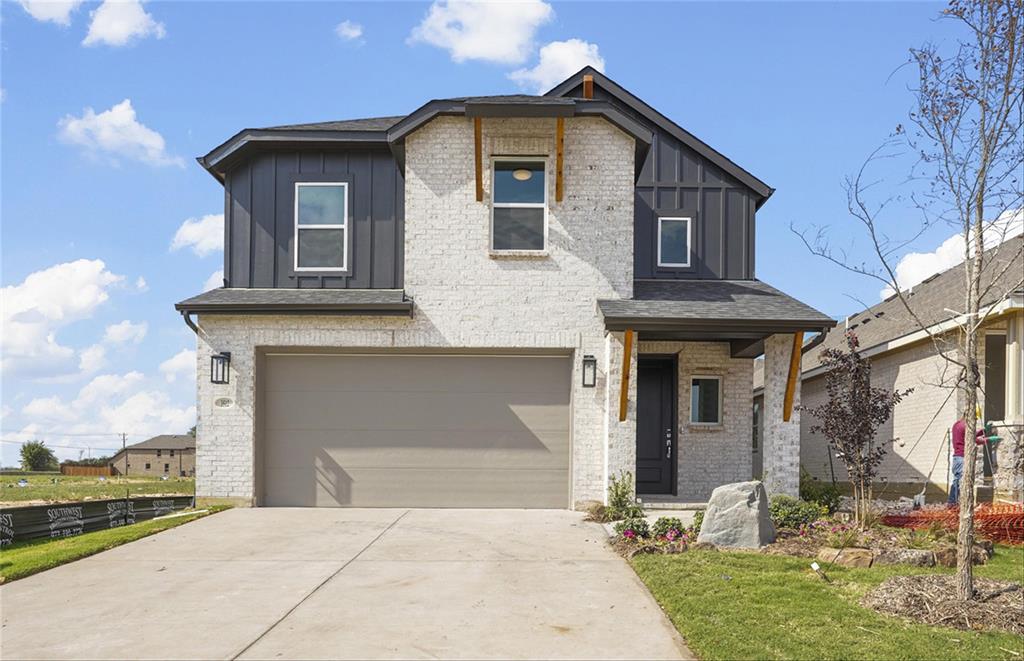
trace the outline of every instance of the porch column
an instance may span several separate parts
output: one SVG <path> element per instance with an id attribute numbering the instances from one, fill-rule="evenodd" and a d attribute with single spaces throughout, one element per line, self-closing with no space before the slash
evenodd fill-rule
<path id="1" fill-rule="evenodd" d="M 1012 474 L 1011 470 L 1017 459 L 1017 452 L 1021 451 L 1024 434 L 1024 312 L 1018 311 L 1007 318 L 1007 337 L 1005 361 L 1005 404 L 1004 425 L 999 433 L 1005 438 L 999 449 L 999 468 L 995 477 L 997 490 L 1011 495 L 1014 500 L 1021 501 L 1024 497 L 1024 473 Z"/>
<path id="2" fill-rule="evenodd" d="M 764 343 L 764 398 L 763 479 L 769 495 L 784 494 L 796 497 L 799 493 L 800 431 L 800 410 L 801 380 L 797 377 L 793 398 L 793 409 L 789 421 L 784 421 L 784 403 L 793 347 L 793 334 L 778 334 L 767 337 Z"/>
<path id="3" fill-rule="evenodd" d="M 636 411 L 637 349 L 639 342 L 632 342 L 629 364 L 626 417 L 624 421 L 619 421 L 621 387 L 623 375 L 624 332 L 609 332 L 606 337 L 606 358 L 605 371 L 607 375 L 605 392 L 606 466 L 604 501 L 607 502 L 607 485 L 611 478 L 616 477 L 623 471 L 631 472 L 635 480 L 636 466 Z"/>

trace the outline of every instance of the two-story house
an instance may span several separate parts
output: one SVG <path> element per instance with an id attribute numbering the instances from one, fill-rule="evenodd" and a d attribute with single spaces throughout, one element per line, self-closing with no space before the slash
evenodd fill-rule
<path id="1" fill-rule="evenodd" d="M 796 493 L 799 459 L 799 363 L 802 332 L 828 330 L 834 321 L 755 278 L 755 216 L 773 189 L 598 72 L 587 67 L 543 96 L 493 96 L 433 100 L 407 115 L 243 130 L 198 160 L 225 188 L 225 285 L 176 304 L 199 338 L 197 494 L 262 505 L 564 508 L 605 499 L 610 478 L 628 470 L 645 500 L 704 501 L 717 485 L 751 478 L 751 412 L 753 359 L 764 352 L 767 366 L 764 464 L 772 491 Z"/>

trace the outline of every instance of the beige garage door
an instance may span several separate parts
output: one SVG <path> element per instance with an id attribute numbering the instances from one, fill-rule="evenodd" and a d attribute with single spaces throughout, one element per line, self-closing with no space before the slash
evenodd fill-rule
<path id="1" fill-rule="evenodd" d="M 531 508 L 565 508 L 569 500 L 570 396 L 570 358 L 553 356 L 518 356 L 267 354 L 264 367 L 259 469 L 263 504 L 273 506 L 516 507 Z"/>

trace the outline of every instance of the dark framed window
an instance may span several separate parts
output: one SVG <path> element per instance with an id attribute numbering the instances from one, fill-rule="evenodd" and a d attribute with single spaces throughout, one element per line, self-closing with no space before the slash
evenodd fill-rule
<path id="1" fill-rule="evenodd" d="M 151 464 L 148 462 L 146 463 L 145 464 L 145 469 L 148 470 L 151 468 Z"/>
<path id="2" fill-rule="evenodd" d="M 692 221 L 691 217 L 658 217 L 658 224 L 657 265 L 661 267 L 680 268 L 687 268 L 691 266 Z"/>
<path id="3" fill-rule="evenodd" d="M 347 271 L 348 241 L 348 184 L 344 182 L 295 182 L 295 244 L 294 270 L 299 271 Z"/>
<path id="4" fill-rule="evenodd" d="M 533 251 L 540 252 L 546 250 L 547 224 L 546 196 L 547 192 L 545 161 L 541 159 L 524 159 L 502 158 L 493 160 L 492 214 L 491 231 L 491 251 Z"/>
<path id="5" fill-rule="evenodd" d="M 169 464 L 165 462 L 163 470 L 165 473 L 169 472 Z"/>
<path id="6" fill-rule="evenodd" d="M 722 422 L 721 414 L 722 404 L 721 377 L 697 375 L 691 378 L 691 415 L 690 420 L 691 424 L 699 424 L 716 425 Z"/>
<path id="7" fill-rule="evenodd" d="M 171 449 L 169 452 L 169 456 L 174 457 L 175 455 L 175 450 Z"/>
<path id="8" fill-rule="evenodd" d="M 163 456 L 162 455 L 162 450 L 158 449 L 156 452 L 156 456 L 159 457 Z"/>

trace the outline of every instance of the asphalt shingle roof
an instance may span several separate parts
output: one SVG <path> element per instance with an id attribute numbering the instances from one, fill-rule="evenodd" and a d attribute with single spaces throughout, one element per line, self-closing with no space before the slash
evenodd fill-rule
<path id="1" fill-rule="evenodd" d="M 196 447 L 195 438 L 190 435 L 185 434 L 181 435 L 159 435 L 138 443 L 127 446 L 127 450 L 138 449 L 146 449 L 177 450 L 192 449 Z"/>
<path id="2" fill-rule="evenodd" d="M 413 304 L 401 289 L 291 289 L 219 288 L 211 290 L 177 303 L 175 307 L 179 310 L 200 313 L 206 311 L 229 312 L 233 309 L 241 311 L 250 311 L 265 308 L 269 311 L 284 308 L 295 311 L 305 309 L 310 311 L 356 309 L 411 310 Z"/>
<path id="3" fill-rule="evenodd" d="M 953 268 L 933 275 L 907 292 L 909 306 L 927 327 L 949 320 L 956 316 L 948 310 L 962 311 L 966 296 L 965 264 L 961 263 Z M 896 295 L 848 318 L 847 327 L 857 335 L 862 351 L 920 330 L 920 326 Z M 982 299 L 982 305 L 997 303 L 1024 275 L 1024 260 L 1021 253 L 1024 236 L 1010 239 L 986 252 L 982 290 L 1001 274 L 1000 282 Z M 839 328 L 829 334 L 820 346 L 804 355 L 803 370 L 808 371 L 820 366 L 820 354 L 824 349 L 841 347 L 845 341 L 842 323 Z"/>
<path id="4" fill-rule="evenodd" d="M 648 281 L 635 282 L 633 299 L 603 300 L 597 302 L 604 316 L 652 319 L 697 320 L 806 321 L 809 325 L 832 326 L 835 322 L 826 315 L 759 280 L 674 280 Z"/>
<path id="5" fill-rule="evenodd" d="M 289 130 L 302 131 L 385 131 L 399 121 L 405 118 L 405 115 L 329 121 L 316 123 L 295 124 L 266 127 L 261 130 L 276 130 L 285 131 Z"/>

